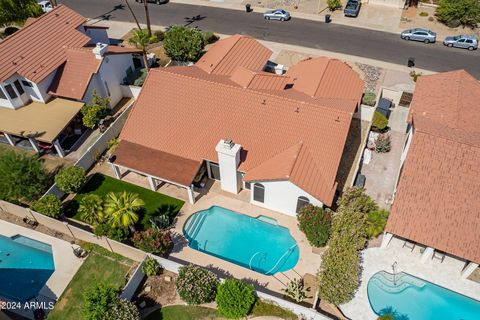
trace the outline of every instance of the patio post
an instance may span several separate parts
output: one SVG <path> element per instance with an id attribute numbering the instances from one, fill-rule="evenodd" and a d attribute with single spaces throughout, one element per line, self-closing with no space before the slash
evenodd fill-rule
<path id="1" fill-rule="evenodd" d="M 114 163 L 110 163 L 112 168 L 112 170 L 114 173 L 116 178 L 120 180 L 121 180 L 121 173 L 119 168 Z"/>
<path id="2" fill-rule="evenodd" d="M 12 137 L 9 135 L 11 134 L 3 133 L 5 137 L 9 143 L 10 145 L 15 147 L 15 143 L 13 141 Z"/>
<path id="3" fill-rule="evenodd" d="M 195 199 L 193 189 L 193 185 L 192 185 L 188 187 L 187 186 L 187 190 L 189 201 L 190 204 L 194 204 L 195 203 Z"/>
<path id="4" fill-rule="evenodd" d="M 58 154 L 61 158 L 64 158 L 65 157 L 65 153 L 58 140 L 57 138 L 53 143 L 54 146 Z"/>
<path id="5" fill-rule="evenodd" d="M 153 177 L 151 176 L 147 176 L 148 181 L 151 189 L 152 191 L 156 191 L 156 184 Z"/>
<path id="6" fill-rule="evenodd" d="M 434 253 L 435 249 L 430 247 L 426 247 L 423 253 L 422 254 L 421 258 L 421 262 L 424 263 L 428 260 L 431 259 Z"/>
<path id="7" fill-rule="evenodd" d="M 471 261 L 469 262 L 468 262 L 464 268 L 461 273 L 461 278 L 463 279 L 467 279 L 479 266 L 479 264 Z"/>
<path id="8" fill-rule="evenodd" d="M 35 151 L 35 152 L 39 153 L 39 151 L 40 151 L 38 146 L 36 140 L 32 138 L 28 138 L 29 141 L 32 146 L 32 147 Z"/>
<path id="9" fill-rule="evenodd" d="M 381 246 L 382 249 L 386 249 L 388 246 L 393 237 L 393 234 L 386 232 L 383 235 Z"/>

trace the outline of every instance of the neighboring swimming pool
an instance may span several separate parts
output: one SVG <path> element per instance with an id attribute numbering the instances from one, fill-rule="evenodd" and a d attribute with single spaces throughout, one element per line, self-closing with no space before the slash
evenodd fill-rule
<path id="1" fill-rule="evenodd" d="M 184 226 L 183 231 L 189 242 L 189 246 L 194 249 L 223 259 L 241 266 L 267 275 L 271 275 L 292 269 L 297 263 L 299 258 L 299 251 L 296 241 L 290 234 L 288 229 L 277 225 L 275 220 L 264 217 L 254 218 L 217 206 L 213 206 L 208 209 L 196 213 L 189 217 Z"/>
<path id="2" fill-rule="evenodd" d="M 390 311 L 396 314 L 395 319 L 422 320 L 436 320 L 440 319 L 457 320 L 470 320 L 479 319 L 480 313 L 480 301 L 475 300 L 468 297 L 403 272 L 396 274 L 394 279 L 393 274 L 382 271 L 373 275 L 368 282 L 367 291 L 371 307 L 376 314 L 380 315 Z"/>
<path id="3" fill-rule="evenodd" d="M 8 237 L 0 235 L 0 295 L 14 300 L 23 302 L 35 297 L 45 284 L 55 270 L 51 246 L 47 244 L 19 235 Z"/>

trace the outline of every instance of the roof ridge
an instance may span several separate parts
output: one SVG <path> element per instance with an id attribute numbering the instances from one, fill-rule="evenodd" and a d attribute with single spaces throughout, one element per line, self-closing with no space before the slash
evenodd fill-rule
<path id="1" fill-rule="evenodd" d="M 424 134 L 440 138 L 460 144 L 465 145 L 471 146 L 475 148 L 479 148 L 480 150 L 480 145 L 467 141 L 463 140 L 463 141 L 456 139 L 455 139 L 448 135 L 443 135 L 435 133 L 432 132 L 421 128 L 416 128 L 415 130 Z M 447 128 L 450 130 L 456 130 L 466 135 L 471 135 L 471 134 L 480 136 L 480 134 L 477 134 L 465 131 L 461 129 L 455 128 Z M 437 124 L 437 121 L 433 123 Z"/>
<path id="2" fill-rule="evenodd" d="M 307 105 L 315 108 L 319 107 L 325 110 L 337 112 L 348 115 L 352 113 L 343 110 L 331 108 L 324 105 L 318 105 L 296 99 L 291 98 L 280 95 L 275 95 L 269 92 L 256 90 L 252 89 L 235 86 L 222 82 L 218 82 L 210 80 L 200 78 L 180 73 L 167 71 L 168 68 L 164 68 L 162 69 L 158 69 L 154 72 L 165 72 L 186 78 L 193 79 L 204 82 L 226 87 L 233 88 L 237 90 L 239 89 L 248 90 L 258 95 L 264 95 L 281 99 L 287 101 L 299 103 L 303 105 Z M 345 99 L 329 98 L 335 100 L 347 100 Z M 202 68 L 197 67 L 202 71 L 205 72 Z M 184 67 L 187 68 L 191 68 L 196 66 Z M 227 76 L 229 79 L 231 78 Z"/>
<path id="3" fill-rule="evenodd" d="M 328 68 L 330 64 L 333 59 L 331 59 L 327 58 L 328 61 L 326 66 L 325 69 L 325 70 L 322 74 L 321 78 L 320 78 L 316 89 L 313 96 L 316 97 L 317 92 L 319 91 L 320 85 L 322 82 L 324 78 L 326 73 L 327 73 L 327 68 Z"/>
<path id="4" fill-rule="evenodd" d="M 299 156 L 299 155 L 301 151 L 304 148 L 303 139 L 295 144 L 296 145 L 300 144 L 300 147 L 298 151 L 295 159 L 291 167 L 289 172 L 288 177 L 290 179 L 292 173 L 298 160 Z M 293 145 L 290 147 L 289 147 L 290 149 Z"/>
<path id="5" fill-rule="evenodd" d="M 226 52 L 218 62 L 216 66 L 209 72 L 208 73 L 208 74 L 212 74 L 218 67 L 220 64 L 228 55 L 238 43 L 243 36 L 238 34 L 235 35 L 231 37 L 225 38 L 222 40 L 226 40 L 232 38 L 236 36 L 238 36 L 236 41 L 234 43 Z"/>

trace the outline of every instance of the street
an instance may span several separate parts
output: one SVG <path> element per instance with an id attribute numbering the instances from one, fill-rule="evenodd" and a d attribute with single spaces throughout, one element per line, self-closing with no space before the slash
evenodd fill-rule
<path id="1" fill-rule="evenodd" d="M 480 54 L 478 50 L 471 52 L 466 50 L 449 48 L 445 47 L 439 42 L 427 45 L 419 42 L 405 41 L 395 34 L 320 22 L 295 18 L 286 22 L 264 20 L 261 12 L 255 12 L 247 13 L 243 11 L 225 9 L 203 6 L 197 6 L 172 3 L 157 5 L 150 3 L 149 8 L 152 25 L 168 26 L 178 24 L 187 24 L 193 27 L 197 26 L 203 30 L 209 30 L 224 34 L 247 34 L 258 39 L 325 50 L 405 65 L 409 57 L 415 57 L 416 67 L 439 72 L 460 69 L 464 69 L 476 77 L 480 79 Z M 102 18 L 117 21 L 124 21 L 133 22 L 133 18 L 122 0 L 62 0 L 60 1 L 88 18 Z M 146 22 L 142 4 L 130 0 L 131 5 L 141 23 Z"/>

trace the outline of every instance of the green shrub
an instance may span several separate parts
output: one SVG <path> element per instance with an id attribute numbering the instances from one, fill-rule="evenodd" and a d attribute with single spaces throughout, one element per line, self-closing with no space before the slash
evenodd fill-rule
<path id="1" fill-rule="evenodd" d="M 54 195 L 45 195 L 45 196 L 36 201 L 32 203 L 31 208 L 33 210 L 40 213 L 53 218 L 59 218 L 60 216 L 62 205 L 60 200 Z"/>
<path id="2" fill-rule="evenodd" d="M 102 320 L 140 320 L 140 314 L 138 308 L 131 302 L 124 299 L 118 299 L 110 304 L 109 308 L 102 318 Z"/>
<path id="3" fill-rule="evenodd" d="M 425 12 L 423 11 L 419 13 L 419 16 L 423 17 L 427 17 L 429 15 L 428 12 Z"/>
<path id="4" fill-rule="evenodd" d="M 327 0 L 327 6 L 331 12 L 341 7 L 341 5 L 342 5 L 340 0 Z"/>
<path id="5" fill-rule="evenodd" d="M 81 110 L 81 113 L 83 116 L 82 120 L 85 127 L 93 128 L 104 118 L 108 115 L 109 111 L 108 107 L 110 102 L 110 97 L 102 97 L 98 95 L 95 89 L 93 91 L 92 99 L 90 103 L 83 106 Z"/>
<path id="6" fill-rule="evenodd" d="M 95 194 L 88 194 L 80 200 L 78 212 L 82 221 L 92 225 L 94 225 L 102 221 L 103 217 L 103 201 L 101 197 Z"/>
<path id="7" fill-rule="evenodd" d="M 159 274 L 162 267 L 158 262 L 157 260 L 150 256 L 146 258 L 142 268 L 143 273 L 148 277 L 154 276 Z"/>
<path id="8" fill-rule="evenodd" d="M 164 39 L 164 32 L 160 30 L 158 30 L 153 32 L 154 37 L 157 39 L 157 42 L 163 41 Z"/>
<path id="9" fill-rule="evenodd" d="M 55 182 L 58 188 L 62 191 L 66 193 L 73 193 L 78 191 L 82 186 L 85 182 L 86 176 L 85 170 L 78 166 L 73 166 L 61 169 L 55 176 Z"/>
<path id="10" fill-rule="evenodd" d="M 127 72 L 127 74 L 125 80 L 124 78 L 124 83 L 128 85 L 132 85 L 140 87 L 142 87 L 147 76 L 148 72 L 146 68 L 142 68 Z"/>
<path id="11" fill-rule="evenodd" d="M 390 135 L 386 134 L 380 134 L 376 140 L 375 143 L 375 148 L 376 152 L 381 153 L 386 153 L 390 151 L 391 147 L 391 142 Z"/>
<path id="12" fill-rule="evenodd" d="M 256 300 L 255 290 L 252 284 L 248 285 L 239 280 L 231 278 L 233 279 L 226 279 L 223 283 L 218 286 L 218 290 L 216 298 L 217 308 L 220 314 L 225 317 L 235 319 L 247 316 L 251 310 Z"/>
<path id="13" fill-rule="evenodd" d="M 219 40 L 219 38 L 214 32 L 210 31 L 204 31 L 203 30 L 202 35 L 204 42 L 205 47 L 206 45 L 214 43 Z"/>
<path id="14" fill-rule="evenodd" d="M 178 277 L 176 281 L 177 292 L 184 301 L 189 304 L 195 305 L 212 302 L 215 298 L 219 281 L 216 275 L 209 271 L 201 267 L 194 265 L 188 265 L 180 268 Z"/>
<path id="15" fill-rule="evenodd" d="M 108 222 L 103 222 L 96 225 L 95 224 L 94 233 L 97 236 L 105 236 L 109 238 L 110 239 L 121 242 L 125 241 L 129 238 L 130 232 L 129 233 L 129 228 L 123 227 L 114 227 Z"/>
<path id="16" fill-rule="evenodd" d="M 173 60 L 185 62 L 193 61 L 194 62 L 198 60 L 202 53 L 204 48 L 204 38 L 201 32 L 193 28 L 179 25 L 175 25 L 168 30 L 165 34 L 164 41 L 164 48 L 167 55 Z"/>
<path id="17" fill-rule="evenodd" d="M 377 236 L 384 231 L 385 225 L 386 225 L 389 214 L 388 210 L 382 209 L 378 209 L 367 213 L 366 226 L 366 233 L 369 239 Z"/>
<path id="18" fill-rule="evenodd" d="M 4 200 L 16 203 L 28 203 L 34 200 L 45 191 L 48 179 L 48 175 L 37 155 L 30 156 L 23 153 L 11 150 L 0 153 L 0 200 Z"/>
<path id="19" fill-rule="evenodd" d="M 289 282 L 287 286 L 284 290 L 286 295 L 297 302 L 301 302 L 305 299 L 306 295 L 306 288 L 304 287 L 304 283 L 303 279 L 300 278 L 299 280 L 295 279 Z"/>
<path id="20" fill-rule="evenodd" d="M 480 23 L 480 2 L 477 0 L 440 0 L 436 9 L 436 15 L 438 20 L 450 27 L 456 28 L 461 24 L 465 26 L 469 26 L 476 27 L 477 24 Z"/>
<path id="21" fill-rule="evenodd" d="M 375 111 L 373 116 L 372 123 L 372 127 L 373 127 L 381 131 L 385 129 L 388 125 L 388 120 L 384 115 L 377 111 Z"/>
<path id="22" fill-rule="evenodd" d="M 132 238 L 135 247 L 144 251 L 155 254 L 166 255 L 170 252 L 173 247 L 173 242 L 171 238 L 170 232 L 161 230 L 157 230 L 153 228 L 151 228 L 144 231 L 135 232 Z"/>
<path id="23" fill-rule="evenodd" d="M 309 204 L 301 208 L 297 216 L 298 224 L 301 231 L 306 235 L 307 239 L 312 246 L 317 247 L 321 247 L 326 244 L 328 239 L 331 226 L 331 214 L 328 209 L 324 210 L 323 208 Z"/>
<path id="24" fill-rule="evenodd" d="M 370 106 L 374 106 L 376 101 L 376 97 L 375 93 L 370 91 L 366 91 L 363 96 L 362 99 L 362 104 Z"/>
<path id="25" fill-rule="evenodd" d="M 102 319 L 109 310 L 112 304 L 118 301 L 117 289 L 112 286 L 102 282 L 100 282 L 91 287 L 87 288 L 83 294 L 84 303 L 82 317 L 85 320 L 95 320 Z"/>

